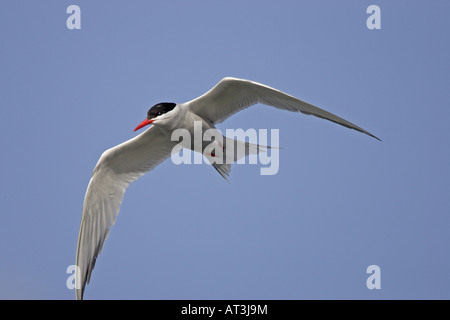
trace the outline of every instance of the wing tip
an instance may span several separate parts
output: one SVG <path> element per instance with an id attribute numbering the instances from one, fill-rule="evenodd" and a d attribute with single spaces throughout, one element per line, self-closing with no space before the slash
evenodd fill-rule
<path id="1" fill-rule="evenodd" d="M 351 128 L 354 129 L 363 133 L 378 140 L 378 141 L 382 141 L 381 139 L 367 131 L 361 128 L 355 129 L 356 128 Z"/>

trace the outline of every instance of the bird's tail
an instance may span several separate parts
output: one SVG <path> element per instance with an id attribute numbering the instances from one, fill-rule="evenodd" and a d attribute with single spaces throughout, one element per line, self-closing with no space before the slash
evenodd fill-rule
<path id="1" fill-rule="evenodd" d="M 231 164 L 238 162 L 239 163 L 245 163 L 244 158 L 250 155 L 257 155 L 261 152 L 267 152 L 271 147 L 238 140 L 225 137 L 224 136 L 223 143 L 218 143 L 210 150 L 205 150 L 203 155 L 204 155 L 218 172 L 228 181 L 229 172 L 231 171 Z"/>

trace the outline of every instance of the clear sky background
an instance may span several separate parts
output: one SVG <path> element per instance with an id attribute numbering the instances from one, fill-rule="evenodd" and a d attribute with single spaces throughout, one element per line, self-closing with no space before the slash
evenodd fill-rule
<path id="1" fill-rule="evenodd" d="M 227 128 L 280 129 L 280 170 L 275 176 L 260 176 L 260 165 L 233 165 L 229 184 L 210 165 L 175 165 L 169 160 L 131 185 L 126 192 L 118 219 L 100 255 L 85 294 L 86 299 L 450 299 L 450 174 L 449 1 L 234 1 L 0 1 L 0 141 L 1 145 L 0 236 L 0 299 L 74 299 L 74 291 L 66 288 L 67 267 L 75 263 L 75 254 L 84 194 L 94 167 L 103 151 L 139 134 L 132 131 L 145 117 L 148 108 L 161 101 L 186 102 L 204 93 L 226 75 L 264 83 L 337 114 L 382 138 L 381 142 L 360 133 L 314 117 L 282 111 L 259 105 L 235 115 L 219 126 L 223 131 Z M 73 3 L 81 7 L 81 30 L 66 29 L 67 7 Z M 381 31 L 366 28 L 367 6 L 374 4 L 381 8 Z M 377 264 L 381 270 L 381 290 L 368 290 L 366 268 Z"/>

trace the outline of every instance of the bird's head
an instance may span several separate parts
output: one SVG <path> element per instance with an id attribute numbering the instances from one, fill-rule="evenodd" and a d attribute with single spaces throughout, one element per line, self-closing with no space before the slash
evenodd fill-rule
<path id="1" fill-rule="evenodd" d="M 162 102 L 164 103 L 159 103 L 150 108 L 147 114 L 147 118 L 141 123 L 138 125 L 134 131 L 136 131 L 145 126 L 151 124 L 155 122 L 155 124 L 158 122 L 162 121 L 167 120 L 171 117 L 170 116 L 166 115 L 176 107 L 176 103 L 172 103 Z"/>

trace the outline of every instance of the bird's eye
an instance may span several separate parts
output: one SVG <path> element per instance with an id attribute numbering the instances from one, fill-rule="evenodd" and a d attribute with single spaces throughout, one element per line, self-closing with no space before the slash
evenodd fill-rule
<path id="1" fill-rule="evenodd" d="M 157 114 L 157 116 L 160 116 L 162 113 L 159 111 Z"/>

